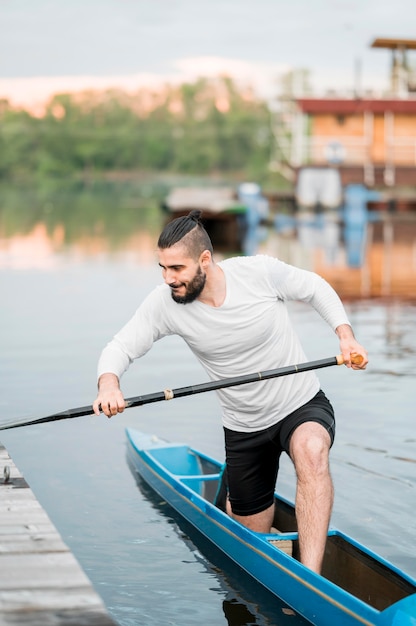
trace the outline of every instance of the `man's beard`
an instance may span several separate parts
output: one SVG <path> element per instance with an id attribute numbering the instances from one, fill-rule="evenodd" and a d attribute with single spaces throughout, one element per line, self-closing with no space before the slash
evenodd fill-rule
<path id="1" fill-rule="evenodd" d="M 206 274 L 202 272 L 201 268 L 199 267 L 194 277 L 188 284 L 185 289 L 185 294 L 182 296 L 176 295 L 171 286 L 171 295 L 173 299 L 176 303 L 182 304 L 186 304 L 195 301 L 202 292 L 204 288 L 206 280 Z"/>

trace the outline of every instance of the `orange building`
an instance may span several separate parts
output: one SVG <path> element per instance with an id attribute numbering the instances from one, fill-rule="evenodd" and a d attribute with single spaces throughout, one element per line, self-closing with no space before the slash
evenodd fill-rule
<path id="1" fill-rule="evenodd" d="M 416 184 L 416 98 L 398 99 L 369 99 L 365 98 L 345 99 L 323 99 L 301 98 L 296 101 L 299 119 L 295 126 L 296 130 L 292 140 L 296 148 L 295 157 L 297 166 L 308 164 L 319 165 L 338 165 L 344 182 L 362 182 L 369 186 L 379 185 L 398 186 Z"/>
<path id="2" fill-rule="evenodd" d="M 392 39 L 375 39 L 372 48 L 386 48 L 392 51 L 391 84 L 382 97 L 369 96 L 365 91 L 348 98 L 332 96 L 323 98 L 307 97 L 294 97 L 283 102 L 280 115 L 283 131 L 277 138 L 277 144 L 283 138 L 281 145 L 282 161 L 294 172 L 305 166 L 336 166 L 340 171 L 343 183 L 363 183 L 370 187 L 416 186 L 416 77 L 407 60 L 408 50 L 416 50 L 416 40 Z"/>

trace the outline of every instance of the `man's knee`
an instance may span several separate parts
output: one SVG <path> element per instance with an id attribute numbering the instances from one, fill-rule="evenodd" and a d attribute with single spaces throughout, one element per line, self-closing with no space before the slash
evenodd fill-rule
<path id="1" fill-rule="evenodd" d="M 329 450 L 331 445 L 331 439 L 326 429 L 320 424 L 316 422 L 308 422 L 299 426 L 294 432 L 291 438 L 290 447 L 290 454 L 297 472 L 303 469 L 308 472 L 317 473 L 328 471 Z"/>

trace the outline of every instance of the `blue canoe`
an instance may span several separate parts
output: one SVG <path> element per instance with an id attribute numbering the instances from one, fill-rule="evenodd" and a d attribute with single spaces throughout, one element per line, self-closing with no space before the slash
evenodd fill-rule
<path id="1" fill-rule="evenodd" d="M 317 575 L 298 561 L 298 538 L 293 504 L 275 494 L 276 510 L 274 526 L 277 531 L 270 534 L 255 533 L 235 521 L 214 504 L 219 486 L 222 467 L 221 463 L 186 445 L 164 442 L 156 437 L 128 428 L 127 432 L 128 456 L 135 471 L 168 503 L 200 532 L 250 575 L 302 616 L 317 626 L 416 626 L 416 581 L 385 560 L 337 529 L 329 529 L 322 575 Z"/>

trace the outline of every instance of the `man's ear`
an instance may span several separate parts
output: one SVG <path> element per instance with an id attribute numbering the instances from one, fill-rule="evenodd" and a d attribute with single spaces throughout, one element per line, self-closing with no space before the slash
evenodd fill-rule
<path id="1" fill-rule="evenodd" d="M 211 252 L 208 250 L 204 250 L 201 254 L 199 260 L 200 263 L 205 270 L 211 262 L 212 258 Z"/>

